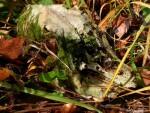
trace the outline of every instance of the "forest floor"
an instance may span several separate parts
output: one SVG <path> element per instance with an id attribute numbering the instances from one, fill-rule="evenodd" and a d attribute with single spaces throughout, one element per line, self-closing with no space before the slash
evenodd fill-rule
<path id="1" fill-rule="evenodd" d="M 150 47 L 150 3 L 146 0 L 84 0 L 10 0 L 0 0 L 0 112 L 3 113 L 97 113 L 150 113 Z"/>

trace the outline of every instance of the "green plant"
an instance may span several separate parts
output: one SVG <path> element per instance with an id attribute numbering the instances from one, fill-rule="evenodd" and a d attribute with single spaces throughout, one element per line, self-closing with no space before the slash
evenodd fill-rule
<path id="1" fill-rule="evenodd" d="M 56 70 L 52 71 L 51 71 L 47 73 L 41 73 L 39 76 L 39 80 L 46 83 L 50 83 L 55 79 L 57 78 L 59 80 L 66 80 L 67 78 L 67 77 L 63 71 L 59 71 Z"/>
<path id="2" fill-rule="evenodd" d="M 6 82 L 0 82 L 0 87 L 5 87 L 3 88 L 14 90 L 25 93 L 30 94 L 41 97 L 52 100 L 61 102 L 66 103 L 71 103 L 78 106 L 85 108 L 89 110 L 97 111 L 98 113 L 102 113 L 101 111 L 92 106 L 78 101 L 64 97 L 57 94 L 45 92 L 45 91 L 35 89 L 24 87 L 20 88 L 16 85 L 14 84 L 10 84 Z"/>
<path id="3" fill-rule="evenodd" d="M 39 0 L 38 3 L 39 4 L 45 5 L 49 5 L 53 4 L 53 0 Z"/>
<path id="4" fill-rule="evenodd" d="M 38 23 L 38 15 L 34 16 L 31 16 L 30 15 L 32 12 L 31 13 L 32 9 L 31 5 L 28 5 L 26 9 L 24 9 L 24 10 L 20 17 L 18 18 L 17 27 L 18 34 L 22 36 L 22 35 L 26 37 L 28 37 L 28 39 L 33 40 L 42 40 L 43 34 L 43 30 L 42 32 L 41 28 Z M 28 17 L 30 16 L 30 18 Z M 21 26 L 23 27 L 20 27 Z"/>

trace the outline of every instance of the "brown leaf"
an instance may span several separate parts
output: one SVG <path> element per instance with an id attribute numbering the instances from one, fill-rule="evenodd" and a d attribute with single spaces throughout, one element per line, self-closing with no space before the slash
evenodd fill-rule
<path id="1" fill-rule="evenodd" d="M 130 23 L 129 19 L 125 18 L 127 17 L 119 16 L 117 20 L 114 22 L 114 26 L 113 29 L 115 30 L 115 34 L 120 38 L 126 33 L 127 33 L 128 30 L 131 22 Z"/>
<path id="2" fill-rule="evenodd" d="M 124 56 L 124 55 L 126 51 L 126 46 L 128 45 L 132 38 L 131 36 L 126 37 L 128 38 L 118 40 L 116 44 L 115 43 L 115 47 L 119 50 L 117 50 L 117 55 L 118 53 L 121 58 Z"/>
<path id="3" fill-rule="evenodd" d="M 17 59 L 22 53 L 23 43 L 24 45 L 24 39 L 22 38 L 16 37 L 18 38 L 7 39 L 7 40 L 3 38 L 1 39 L 0 40 L 0 55 L 3 57 L 8 59 L 13 60 Z"/>
<path id="4" fill-rule="evenodd" d="M 98 25 L 99 30 L 103 32 L 105 32 L 108 27 L 109 27 L 111 22 L 111 18 L 114 17 L 114 16 L 116 12 L 116 10 L 114 9 L 110 11 L 105 17 L 101 22 L 100 20 L 100 23 Z"/>
<path id="5" fill-rule="evenodd" d="M 11 75 L 11 71 L 9 69 L 5 68 L 0 68 L 0 81 L 4 80 L 10 76 Z"/>
<path id="6" fill-rule="evenodd" d="M 150 70 L 144 69 L 141 71 L 141 75 L 143 79 L 145 85 L 150 85 Z"/>
<path id="7" fill-rule="evenodd" d="M 61 113 L 75 113 L 76 112 L 76 108 L 77 108 L 75 105 L 71 104 L 64 104 L 62 108 L 61 109 Z"/>
<path id="8" fill-rule="evenodd" d="M 120 49 L 124 49 L 129 42 L 131 37 L 132 36 L 128 36 L 127 38 L 119 40 L 118 41 L 115 46 Z"/>

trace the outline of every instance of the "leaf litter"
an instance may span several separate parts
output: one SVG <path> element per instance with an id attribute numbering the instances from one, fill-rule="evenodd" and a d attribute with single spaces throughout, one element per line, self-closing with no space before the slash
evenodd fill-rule
<path id="1" fill-rule="evenodd" d="M 118 1 L 118 7 L 114 7 L 114 9 L 110 10 L 104 8 L 103 11 L 110 12 L 105 16 L 101 15 L 102 19 L 97 26 L 89 15 L 89 9 L 84 10 L 84 6 L 82 10 L 78 8 L 78 1 L 72 1 L 74 8 L 70 5 L 67 10 L 63 5 L 27 5 L 17 22 L 17 38 L 6 39 L 4 35 L 0 40 L 0 75 L 0 87 L 3 87 L 10 91 L 16 90 L 22 92 L 49 99 L 67 103 L 63 105 L 64 111 L 58 107 L 57 110 L 64 113 L 73 112 L 78 112 L 77 106 L 100 112 L 99 108 L 104 110 L 104 112 L 123 112 L 145 110 L 145 108 L 141 107 L 137 104 L 131 103 L 129 106 L 128 102 L 132 101 L 130 95 L 136 95 L 135 100 L 143 106 L 142 101 L 138 99 L 138 95 L 147 95 L 149 92 L 140 92 L 143 91 L 149 90 L 149 86 L 138 90 L 138 84 L 136 80 L 137 76 L 142 78 L 146 86 L 149 82 L 148 78 L 149 72 L 149 68 L 146 67 L 142 69 L 142 59 L 139 63 L 135 62 L 136 70 L 130 67 L 131 60 L 138 60 L 132 58 L 143 57 L 137 51 L 141 51 L 139 46 L 134 41 L 145 41 L 141 34 L 145 31 L 142 27 L 137 33 L 136 39 L 130 38 L 135 36 L 135 32 L 138 29 L 133 27 L 133 19 L 125 16 L 124 13 L 130 13 L 126 2 L 122 1 Z M 120 109 L 124 102 L 118 103 L 121 96 L 120 95 L 123 94 L 122 96 L 129 96 L 130 99 L 127 99 L 127 108 L 124 109 Z M 138 22 L 141 18 L 139 13 L 142 9 L 138 12 L 135 8 L 130 7 L 133 12 L 130 16 L 135 13 L 134 18 Z M 115 106 L 120 105 L 116 110 L 111 103 L 106 101 L 109 99 L 116 100 Z M 31 105 L 29 110 L 22 106 L 22 112 L 24 108 L 29 112 L 33 111 L 37 112 L 41 109 L 34 109 Z M 98 103 L 97 109 L 88 105 L 90 102 L 85 101 L 92 101 L 92 103 Z M 95 10 L 95 14 L 98 17 L 99 12 L 95 9 L 97 4 L 92 4 L 94 5 L 92 10 Z M 132 54 L 128 53 L 133 46 L 135 49 Z M 7 106 L 2 105 L 4 111 L 8 111 Z M 48 96 L 51 92 L 58 93 L 53 96 Z M 148 66 L 148 57 L 146 61 L 144 61 L 145 66 Z M 142 6 L 147 7 L 149 6 L 145 3 L 141 3 Z M 134 23 L 136 25 L 140 28 L 141 23 Z M 149 16 L 145 16 L 147 24 Z M 15 97 L 16 102 L 22 100 Z M 116 2 L 112 1 L 110 5 L 114 5 Z M 52 108 L 46 108 L 50 110 L 46 112 L 51 112 Z M 148 49 L 147 52 L 144 59 L 148 56 Z M 15 112 L 19 110 L 12 107 Z M 35 100 L 37 102 L 43 100 L 39 99 Z M 88 104 L 83 103 L 75 100 L 79 100 Z M 119 62 L 121 66 L 117 68 Z M 2 95 L 6 93 L 4 89 Z M 72 101 L 67 98 L 72 97 Z M 140 2 L 134 3 L 140 5 Z M 97 3 L 97 1 L 93 1 L 93 3 Z M 79 108 L 81 112 L 83 108 Z M 123 57 L 123 60 L 118 59 Z M 119 9 L 121 5 L 123 8 Z M 10 95 L 15 96 L 14 94 L 13 93 Z M 106 107 L 108 103 L 110 106 Z M 129 46 L 131 42 L 133 44 Z M 119 52 L 120 56 L 117 56 Z M 7 96 L 3 97 L 7 99 Z M 132 105 L 136 107 L 131 107 Z M 69 97 L 65 98 L 65 96 Z M 41 110 L 45 107 L 45 105 Z"/>

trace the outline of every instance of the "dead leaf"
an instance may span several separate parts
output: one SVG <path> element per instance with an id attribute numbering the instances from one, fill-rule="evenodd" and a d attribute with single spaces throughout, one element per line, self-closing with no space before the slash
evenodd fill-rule
<path id="1" fill-rule="evenodd" d="M 116 10 L 114 9 L 110 11 L 105 17 L 102 21 L 101 20 L 98 26 L 99 30 L 103 32 L 105 32 L 108 27 L 109 27 L 111 22 L 111 18 L 114 17 L 114 16 L 116 12 Z"/>
<path id="2" fill-rule="evenodd" d="M 128 44 L 128 41 L 126 40 L 119 40 L 116 45 L 117 48 L 121 49 L 125 48 L 126 44 Z"/>
<path id="3" fill-rule="evenodd" d="M 7 79 L 11 74 L 11 71 L 9 69 L 5 68 L 0 68 L 0 81 Z"/>
<path id="4" fill-rule="evenodd" d="M 143 103 L 139 100 L 133 100 L 132 104 L 127 106 L 131 107 L 129 108 L 133 110 L 133 113 L 144 113 L 144 107 Z"/>
<path id="5" fill-rule="evenodd" d="M 128 18 L 121 16 L 119 16 L 115 21 L 113 24 L 114 24 L 113 27 L 115 34 L 120 38 L 126 33 L 127 33 L 128 30 L 131 22 L 130 21 Z"/>
<path id="6" fill-rule="evenodd" d="M 76 108 L 77 108 L 75 105 L 71 104 L 64 104 L 61 110 L 61 113 L 75 113 L 76 112 Z"/>
<path id="7" fill-rule="evenodd" d="M 150 85 L 150 70 L 146 69 L 143 69 L 141 72 L 141 76 L 143 79 L 145 85 Z"/>
<path id="8" fill-rule="evenodd" d="M 127 38 L 119 40 L 118 41 L 116 44 L 116 47 L 120 49 L 124 49 L 129 42 L 131 37 L 132 36 L 128 36 Z"/>
<path id="9" fill-rule="evenodd" d="M 130 36 L 126 37 L 128 38 L 118 40 L 116 44 L 115 43 L 115 47 L 119 49 L 117 53 L 118 53 L 121 58 L 123 57 L 126 51 L 125 47 L 126 49 L 126 47 L 132 39 L 132 37 Z"/>
<path id="10" fill-rule="evenodd" d="M 18 38 L 7 39 L 7 40 L 3 38 L 1 39 L 0 40 L 0 55 L 5 58 L 12 60 L 14 60 L 18 58 L 22 53 L 23 46 L 24 42 L 24 39 L 22 38 L 16 37 Z"/>

